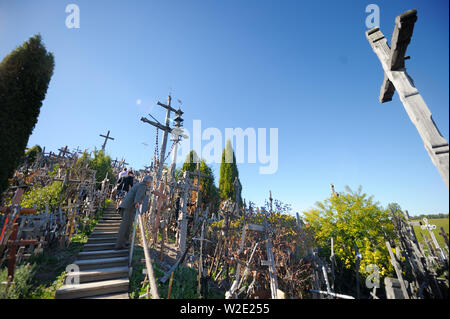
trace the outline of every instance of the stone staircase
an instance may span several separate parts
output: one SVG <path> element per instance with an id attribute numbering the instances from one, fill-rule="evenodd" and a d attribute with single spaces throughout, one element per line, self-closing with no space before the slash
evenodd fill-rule
<path id="1" fill-rule="evenodd" d="M 129 250 L 114 250 L 115 245 L 121 220 L 120 215 L 116 212 L 113 203 L 106 210 L 91 234 L 82 251 L 78 254 L 77 259 L 74 263 L 79 266 L 79 272 L 71 274 L 80 276 L 80 285 L 65 285 L 56 291 L 55 299 L 74 299 L 78 298 L 99 299 L 128 299 L 129 281 L 129 268 L 128 266 Z"/>

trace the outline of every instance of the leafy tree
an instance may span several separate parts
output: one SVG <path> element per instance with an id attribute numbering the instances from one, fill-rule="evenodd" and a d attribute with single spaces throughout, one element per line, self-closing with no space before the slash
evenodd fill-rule
<path id="1" fill-rule="evenodd" d="M 110 180 L 111 184 L 115 182 L 115 179 L 114 172 L 111 165 L 111 160 L 110 156 L 106 155 L 105 154 L 103 150 L 94 150 L 93 155 L 94 155 L 90 163 L 90 168 L 96 170 L 96 181 L 98 182 L 102 182 L 106 176 L 107 175 Z M 100 185 L 97 186 L 100 187 Z"/>
<path id="2" fill-rule="evenodd" d="M 41 153 L 42 153 L 42 148 L 38 145 L 34 145 L 32 148 L 28 149 L 25 153 L 25 159 L 28 164 L 32 164 L 36 159 L 38 154 Z"/>
<path id="3" fill-rule="evenodd" d="M 8 187 L 8 182 L 23 155 L 30 136 L 36 124 L 40 111 L 54 68 L 54 55 L 48 52 L 41 40 L 40 34 L 34 36 L 6 56 L 0 64 L 0 124 L 0 194 Z"/>
<path id="4" fill-rule="evenodd" d="M 235 198 L 235 187 L 234 183 L 236 176 L 238 179 L 239 185 L 242 185 L 239 180 L 239 175 L 236 163 L 236 159 L 230 140 L 228 140 L 222 154 L 222 159 L 220 169 L 219 187 L 220 195 L 221 199 L 226 199 L 230 198 L 234 200 Z M 242 205 L 241 189 L 238 194 L 240 205 Z"/>
<path id="5" fill-rule="evenodd" d="M 54 181 L 53 183 L 47 186 L 43 187 L 34 187 L 29 191 L 24 194 L 21 199 L 21 206 L 28 208 L 36 207 L 39 212 L 44 212 L 47 204 L 51 210 L 59 205 L 60 195 L 63 189 L 63 185 L 61 181 Z"/>
<path id="6" fill-rule="evenodd" d="M 346 193 L 341 193 L 337 196 L 332 196 L 322 202 L 315 203 L 317 207 L 304 213 L 304 219 L 313 231 L 320 255 L 329 258 L 331 253 L 331 236 L 334 240 L 334 249 L 336 261 L 341 271 L 350 271 L 354 276 L 355 264 L 355 244 L 362 256 L 360 263 L 360 273 L 362 277 L 366 276 L 365 270 L 367 265 L 374 264 L 378 266 L 381 276 L 392 275 L 393 269 L 389 260 L 389 255 L 384 241 L 394 239 L 394 232 L 392 223 L 390 219 L 390 211 L 379 206 L 379 204 L 373 202 L 373 197 L 367 197 L 360 186 L 357 192 L 353 192 L 350 188 L 346 186 Z"/>
<path id="7" fill-rule="evenodd" d="M 95 170 L 96 174 L 97 188 L 101 188 L 100 184 L 108 174 L 108 178 L 112 184 L 116 182 L 116 177 L 114 176 L 114 172 L 112 168 L 110 155 L 105 155 L 104 150 L 94 150 L 92 157 L 85 151 L 82 155 L 78 160 L 76 166 L 83 166 L 87 165 L 91 169 Z"/>

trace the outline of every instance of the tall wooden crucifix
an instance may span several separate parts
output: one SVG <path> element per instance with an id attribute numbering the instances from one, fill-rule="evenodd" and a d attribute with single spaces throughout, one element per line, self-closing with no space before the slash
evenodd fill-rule
<path id="1" fill-rule="evenodd" d="M 161 146 L 161 150 L 158 165 L 158 169 L 156 174 L 156 178 L 155 189 L 158 188 L 162 173 L 163 166 L 165 161 L 165 155 L 168 135 L 172 130 L 169 125 L 170 117 L 170 112 L 173 112 L 180 116 L 184 113 L 180 109 L 176 110 L 171 106 L 171 97 L 169 94 L 168 99 L 168 104 L 166 105 L 158 101 L 156 104 L 166 109 L 167 111 L 166 113 L 165 124 L 163 125 L 157 121 L 156 122 L 149 120 L 145 117 L 141 117 L 141 121 L 147 123 L 160 129 L 163 131 L 163 142 Z M 154 219 L 155 202 L 156 202 L 154 194 L 152 194 L 151 199 L 150 216 L 151 224 Z"/>
<path id="2" fill-rule="evenodd" d="M 410 57 L 405 57 L 405 53 L 413 32 L 414 25 L 417 19 L 417 10 L 410 10 L 396 17 L 394 30 L 392 36 L 391 43 L 391 47 L 388 46 L 387 41 L 382 32 L 376 27 L 366 32 L 366 37 L 381 63 L 385 73 L 379 99 L 383 103 L 391 100 L 395 91 L 397 91 L 407 113 L 413 123 L 416 127 L 422 139 L 432 161 L 438 170 L 448 189 L 449 186 L 449 146 L 447 140 L 441 135 L 432 118 L 432 115 L 425 102 L 414 85 L 413 81 L 406 71 L 404 61 Z"/>
<path id="3" fill-rule="evenodd" d="M 165 154 L 167 143 L 168 133 L 172 133 L 172 129 L 169 125 L 170 117 L 171 112 L 173 112 L 180 116 L 184 113 L 180 109 L 176 110 L 171 105 L 171 95 L 168 96 L 168 101 L 167 105 L 162 103 L 158 101 L 156 104 L 166 109 L 166 114 L 165 123 L 163 126 L 161 123 L 152 121 L 144 117 L 141 118 L 141 121 L 147 123 L 160 129 L 163 131 L 163 143 L 162 141 L 160 156 L 159 161 L 159 165 L 157 173 L 157 182 L 161 178 L 162 170 L 163 165 L 165 160 Z"/>
<path id="4" fill-rule="evenodd" d="M 101 134 L 98 136 L 104 137 L 105 139 L 105 140 L 102 146 L 102 150 L 104 151 L 106 146 L 106 144 L 108 140 L 108 139 L 113 140 L 115 139 L 111 137 L 110 136 L 110 132 L 109 129 L 106 136 Z"/>

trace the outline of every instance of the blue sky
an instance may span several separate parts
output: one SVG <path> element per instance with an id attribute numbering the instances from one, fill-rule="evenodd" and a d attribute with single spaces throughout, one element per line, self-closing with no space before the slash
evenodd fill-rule
<path id="1" fill-rule="evenodd" d="M 378 98 L 383 73 L 381 65 L 365 37 L 366 5 L 373 3 L 380 7 L 380 28 L 390 41 L 396 15 L 413 8 L 418 9 L 418 19 L 408 51 L 407 69 L 431 111 L 435 122 L 445 138 L 449 138 L 449 83 L 448 1 L 290 1 L 232 0 L 188 1 L 10 1 L 0 0 L 0 58 L 39 31 L 48 50 L 55 53 L 55 70 L 36 126 L 28 145 L 38 144 L 54 151 L 63 146 L 86 148 L 101 147 L 103 140 L 98 136 L 110 130 L 115 140 L 107 144 L 107 152 L 114 158 L 124 156 L 134 169 L 148 164 L 154 152 L 155 129 L 138 120 L 150 113 L 163 122 L 164 113 L 154 102 L 165 102 L 171 90 L 175 107 L 181 99 L 186 128 L 192 132 L 192 120 L 202 120 L 202 127 L 229 128 L 278 128 L 279 148 L 277 174 L 259 175 L 259 164 L 238 164 L 244 198 L 263 205 L 270 189 L 275 198 L 292 205 L 294 211 L 304 211 L 330 195 L 329 183 L 334 183 L 337 191 L 343 191 L 345 184 L 356 190 L 359 185 L 383 205 L 396 201 L 411 214 L 432 213 L 449 213 L 448 190 L 426 152 L 419 134 L 407 115 L 397 95 L 390 103 L 380 104 Z M 72 2 L 80 7 L 80 29 L 67 29 L 65 7 Z M 217 184 L 220 165 L 213 165 Z"/>

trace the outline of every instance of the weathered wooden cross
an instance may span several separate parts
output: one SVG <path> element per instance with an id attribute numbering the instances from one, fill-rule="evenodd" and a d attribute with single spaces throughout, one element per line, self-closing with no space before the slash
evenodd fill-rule
<path id="1" fill-rule="evenodd" d="M 187 248 L 186 249 L 187 231 L 187 226 L 188 222 L 187 215 L 187 208 L 188 194 L 191 189 L 198 190 L 200 189 L 197 187 L 192 185 L 187 172 L 187 171 L 184 174 L 183 179 L 184 183 L 182 187 L 182 191 L 183 195 L 182 200 L 181 211 L 178 218 L 179 226 L 179 234 L 178 238 L 179 254 L 183 254 Z"/>
<path id="2" fill-rule="evenodd" d="M 31 239 L 33 240 L 18 240 L 18 228 L 19 224 L 14 222 L 13 227 L 13 231 L 8 241 L 7 242 L 7 246 L 8 244 L 10 251 L 9 251 L 8 274 L 8 280 L 12 281 L 14 278 L 14 273 L 16 261 L 16 249 L 18 246 L 27 245 L 33 245 L 40 244 L 44 245 L 48 242 Z"/>
<path id="3" fill-rule="evenodd" d="M 392 251 L 391 244 L 387 241 L 386 240 L 386 244 L 390 257 L 390 261 L 393 266 L 400 284 L 401 289 L 404 297 L 404 299 L 409 299 L 409 295 L 405 284 L 403 278 L 402 274 L 402 270 L 395 257 Z"/>
<path id="4" fill-rule="evenodd" d="M 66 154 L 72 155 L 71 154 L 68 150 L 68 146 L 66 145 L 64 149 L 63 148 L 57 149 L 61 152 L 58 155 L 58 157 L 65 157 Z"/>
<path id="5" fill-rule="evenodd" d="M 105 140 L 102 146 L 102 149 L 104 152 L 108 139 L 113 140 L 115 139 L 111 137 L 110 136 L 110 132 L 109 129 L 106 136 L 101 134 L 98 136 L 104 137 L 105 139 Z"/>
<path id="6" fill-rule="evenodd" d="M 410 10 L 396 17 L 394 30 L 392 36 L 391 43 L 391 47 L 388 46 L 387 41 L 382 32 L 376 27 L 366 32 L 366 36 L 373 50 L 379 58 L 385 73 L 383 83 L 380 94 L 380 102 L 383 103 L 391 100 L 395 91 L 397 91 L 407 113 L 413 123 L 416 127 L 422 139 L 432 161 L 438 170 L 447 187 L 449 187 L 449 146 L 447 141 L 440 133 L 425 102 L 414 85 L 413 81 L 406 71 L 404 61 L 410 57 L 405 57 L 405 53 L 413 32 L 414 24 L 417 19 L 417 10 Z"/>
<path id="7" fill-rule="evenodd" d="M 122 159 L 119 163 L 118 169 L 120 170 L 127 165 L 128 165 L 130 164 L 126 162 L 124 158 L 122 158 Z"/>

